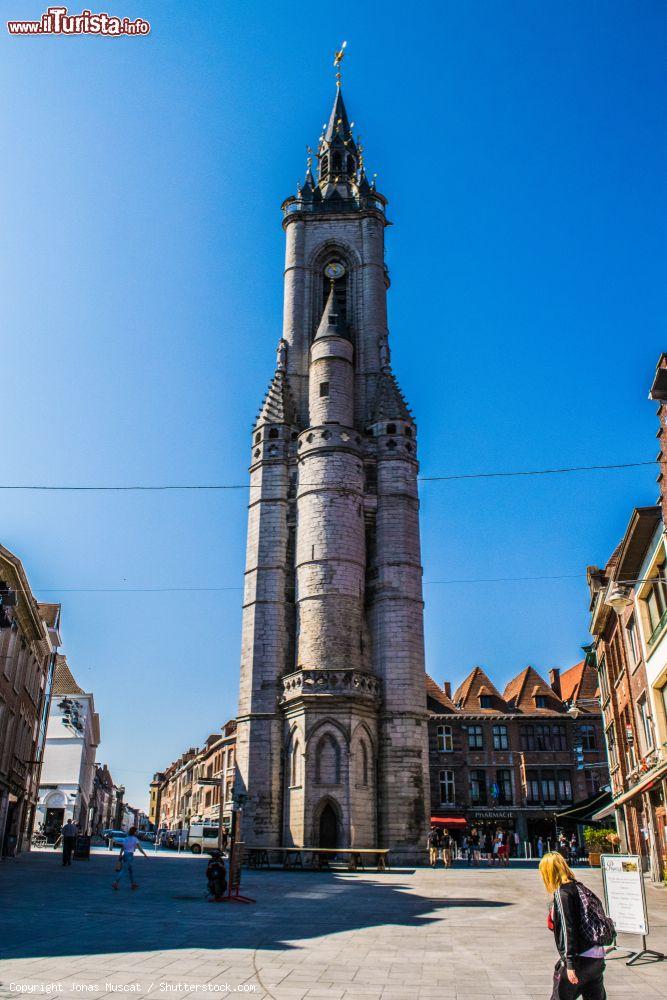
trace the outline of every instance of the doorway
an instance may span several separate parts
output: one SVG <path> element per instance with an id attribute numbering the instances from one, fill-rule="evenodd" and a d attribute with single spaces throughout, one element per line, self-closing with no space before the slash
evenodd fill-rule
<path id="1" fill-rule="evenodd" d="M 44 825 L 44 832 L 49 843 L 55 843 L 61 832 L 64 820 L 64 808 L 47 808 L 46 811 Z"/>
<path id="2" fill-rule="evenodd" d="M 339 836 L 339 827 L 337 815 L 331 803 L 327 802 L 320 813 L 319 826 L 318 846 L 324 848 L 335 848 L 339 846 L 338 842 Z"/>

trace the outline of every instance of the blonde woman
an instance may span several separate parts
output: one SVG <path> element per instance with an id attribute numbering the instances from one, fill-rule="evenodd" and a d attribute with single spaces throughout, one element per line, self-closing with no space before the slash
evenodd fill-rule
<path id="1" fill-rule="evenodd" d="M 548 918 L 548 925 L 553 931 L 560 958 L 554 970 L 552 1000 L 607 1000 L 603 979 L 605 966 L 603 941 L 613 932 L 613 926 L 605 914 L 600 900 L 586 887 L 579 883 L 560 852 L 549 852 L 543 856 L 539 868 L 545 887 L 554 896 Z"/>

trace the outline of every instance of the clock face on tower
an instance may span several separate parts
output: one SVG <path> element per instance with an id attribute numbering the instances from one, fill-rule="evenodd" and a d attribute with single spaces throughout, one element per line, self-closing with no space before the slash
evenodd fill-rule
<path id="1" fill-rule="evenodd" d="M 326 265 L 324 272 L 325 274 L 332 282 L 340 278 L 344 275 L 346 270 L 344 265 L 340 262 L 331 262 Z"/>

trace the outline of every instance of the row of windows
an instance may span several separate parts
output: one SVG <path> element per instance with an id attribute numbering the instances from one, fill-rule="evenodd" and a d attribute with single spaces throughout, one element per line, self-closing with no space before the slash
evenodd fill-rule
<path id="1" fill-rule="evenodd" d="M 520 749 L 526 751 L 564 751 L 568 750 L 566 727 L 562 724 L 520 725 Z M 453 735 L 452 726 L 440 724 L 437 728 L 437 747 L 440 752 L 453 752 Z M 508 726 L 496 723 L 492 728 L 492 742 L 494 750 L 509 750 L 509 739 Z M 469 749 L 479 750 L 484 748 L 484 728 L 480 725 L 468 725 L 467 730 L 467 745 Z M 586 724 L 578 727 L 578 737 L 585 751 L 596 750 L 596 736 L 594 726 Z"/>
<path id="2" fill-rule="evenodd" d="M 526 799 L 529 804 L 542 804 L 569 803 L 573 799 L 571 777 L 569 771 L 545 769 L 547 770 L 527 770 L 526 775 Z M 486 771 L 481 769 L 474 769 L 469 772 L 468 781 L 468 793 L 471 804 L 482 806 L 491 805 L 513 805 L 512 775 L 510 769 L 497 769 L 494 774 L 488 775 Z M 453 804 L 456 799 L 455 776 L 453 770 L 444 769 L 439 772 L 439 791 L 441 804 Z"/>

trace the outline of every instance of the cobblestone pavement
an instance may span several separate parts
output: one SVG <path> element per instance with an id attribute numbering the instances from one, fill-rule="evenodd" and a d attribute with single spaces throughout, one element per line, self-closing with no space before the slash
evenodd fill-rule
<path id="1" fill-rule="evenodd" d="M 135 861 L 140 889 L 111 891 L 114 857 L 102 853 L 64 870 L 56 853 L 49 851 L 29 854 L 0 864 L 0 997 L 21 996 L 30 985 L 43 996 L 229 996 L 224 984 L 239 995 L 285 1000 L 548 1000 L 555 954 L 552 938 L 545 925 L 546 903 L 535 868 L 500 870 L 457 868 L 451 871 L 423 869 L 377 873 L 244 872 L 244 891 L 258 900 L 255 904 L 209 904 L 204 897 L 205 858 L 153 856 Z M 667 996 L 667 962 L 628 968 L 622 959 L 608 962 L 608 1000 L 647 1000 Z M 648 887 L 652 947 L 667 951 L 667 890 Z M 582 869 L 582 879 L 600 892 L 600 873 Z"/>

